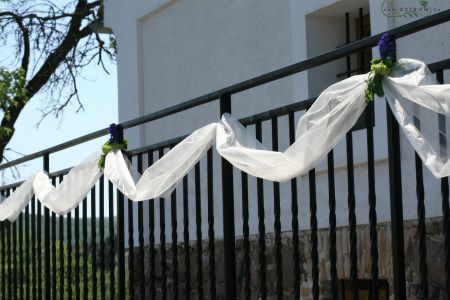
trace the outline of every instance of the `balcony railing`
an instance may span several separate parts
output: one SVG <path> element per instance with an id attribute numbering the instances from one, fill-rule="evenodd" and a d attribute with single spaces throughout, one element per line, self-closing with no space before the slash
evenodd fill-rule
<path id="1" fill-rule="evenodd" d="M 299 299 L 305 288 L 314 300 L 324 293 L 324 281 L 329 282 L 328 292 L 332 298 L 344 297 L 346 288 L 355 300 L 367 289 L 371 299 L 383 299 L 390 287 L 381 276 L 384 261 L 378 260 L 384 248 L 380 249 L 378 232 L 383 225 L 377 222 L 376 196 L 387 191 L 376 191 L 376 162 L 374 158 L 373 109 L 370 105 L 366 113 L 367 128 L 363 129 L 367 151 L 367 196 L 358 200 L 355 191 L 355 167 L 353 163 L 353 132 L 346 135 L 345 167 L 348 207 L 348 228 L 336 228 L 336 186 L 334 152 L 329 153 L 323 175 L 327 182 L 329 227 L 325 229 L 318 228 L 317 173 L 312 169 L 304 179 L 308 184 L 308 207 L 299 207 L 299 179 L 294 179 L 286 185 L 252 178 L 244 173 L 237 173 L 229 163 L 216 157 L 211 149 L 168 199 L 155 199 L 135 204 L 128 200 L 102 177 L 81 205 L 66 216 L 53 215 L 37 201 L 32 200 L 16 221 L 0 223 L 0 299 L 93 299 L 218 298 L 231 299 L 275 296 L 279 299 L 290 297 Z M 360 52 L 377 44 L 380 34 L 345 45 L 332 51 L 184 102 L 139 118 L 122 123 L 124 129 L 146 124 L 215 101 L 220 101 L 220 110 L 216 114 L 231 113 L 233 95 Z M 391 219 L 388 233 L 392 236 L 390 247 L 393 273 L 391 290 L 397 299 L 406 299 L 405 253 L 402 193 L 406 187 L 402 183 L 399 128 L 387 106 L 387 137 Z M 282 138 L 292 143 L 295 137 L 295 118 L 309 107 L 315 99 L 309 99 L 244 118 L 240 122 L 254 130 L 257 138 L 261 140 L 264 128 L 268 128 L 273 150 L 278 150 Z M 415 160 L 415 170 L 418 216 L 416 222 L 419 259 L 419 294 L 423 300 L 429 297 L 424 186 L 424 177 L 420 159 Z M 357 201 L 365 201 L 369 207 L 369 238 L 367 251 L 371 266 L 365 281 L 361 281 L 358 256 L 363 246 L 359 245 L 355 208 Z M 442 268 L 448 293 L 450 286 L 450 223 L 448 178 L 441 180 L 443 259 Z M 1 165 L 0 169 L 6 169 L 34 159 L 43 159 L 43 169 L 49 171 L 51 154 L 108 134 L 106 128 Z M 160 143 L 131 150 L 127 154 L 140 171 L 161 157 L 183 137 L 177 137 Z M 388 31 L 397 39 L 449 21 L 450 9 Z M 338 270 L 338 254 L 342 256 L 337 239 L 340 234 L 348 235 L 348 272 L 343 279 Z M 266 206 L 268 198 L 273 201 L 273 246 L 266 231 Z M 449 59 L 429 65 L 440 83 L 444 81 L 444 70 L 450 66 Z M 299 209 L 310 210 L 309 230 L 299 230 Z M 281 220 L 281 198 L 290 204 L 290 220 Z M 50 174 L 54 184 L 61 182 L 68 169 Z M 223 223 L 223 242 L 216 239 L 215 225 L 218 221 Z M 255 216 L 258 234 L 254 237 L 250 235 L 251 216 Z M 20 183 L 1 187 L 2 195 L 9 195 Z M 293 246 L 286 252 L 282 242 L 287 233 Z M 207 239 L 203 240 L 202 215 L 207 218 Z M 195 202 L 195 220 L 190 219 L 189 201 Z M 242 237 L 235 234 L 237 219 L 242 225 Z M 282 221 L 291 223 L 290 232 L 282 232 Z M 288 125 L 283 138 L 278 125 L 281 121 Z M 190 225 L 195 222 L 195 240 L 191 242 Z M 251 201 L 256 201 L 257 212 L 248 211 Z M 321 239 L 327 239 L 327 249 L 319 249 Z M 134 218 L 137 218 L 137 240 L 134 233 Z M 214 214 L 216 206 L 220 206 L 221 215 Z M 264 189 L 271 186 L 272 195 L 268 195 Z M 220 184 L 216 185 L 213 178 L 220 178 Z M 170 237 L 166 236 L 167 229 L 171 230 Z M 318 252 L 326 253 L 325 260 Z M 288 197 L 280 195 L 287 190 Z M 237 211 L 237 198 L 241 201 Z M 184 234 L 178 237 L 180 228 Z M 217 174 L 219 162 L 221 173 Z M 215 196 L 221 194 L 220 201 Z"/>

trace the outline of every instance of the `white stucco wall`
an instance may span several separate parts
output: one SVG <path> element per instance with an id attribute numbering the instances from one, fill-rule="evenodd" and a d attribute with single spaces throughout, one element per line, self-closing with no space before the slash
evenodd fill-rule
<path id="1" fill-rule="evenodd" d="M 355 15 L 359 7 L 370 11 L 372 35 L 416 19 L 411 17 L 400 19 L 383 15 L 380 9 L 385 0 L 368 1 L 332 0 L 310 1 L 238 1 L 200 1 L 196 0 L 152 1 L 136 0 L 133 5 L 117 0 L 107 0 L 105 4 L 106 23 L 114 30 L 118 45 L 119 121 L 124 121 L 169 107 L 193 98 L 333 49 L 345 42 L 344 12 L 349 11 Z M 346 69 L 344 59 L 233 96 L 233 115 L 242 117 L 315 96 L 324 88 L 338 79 L 334 76 Z M 131 140 L 131 148 L 146 145 L 188 133 L 201 126 L 219 118 L 219 103 L 211 103 L 126 132 L 127 138 Z M 375 103 L 375 144 L 377 203 L 378 220 L 382 222 L 390 220 L 388 185 L 385 102 L 380 100 Z M 450 33 L 448 25 L 433 31 L 398 41 L 398 57 L 414 57 L 429 62 L 449 57 L 448 37 Z M 366 136 L 364 131 L 354 132 L 355 172 L 358 223 L 368 223 L 366 148 Z M 335 147 L 338 226 L 345 226 L 348 220 L 345 145 L 345 140 Z M 405 194 L 404 214 L 407 219 L 416 218 L 415 188 L 410 187 L 414 172 L 414 156 L 410 146 L 402 139 L 402 148 Z M 325 162 L 317 168 L 318 221 L 320 227 L 328 226 L 328 186 Z M 432 179 L 426 171 L 426 188 L 427 216 L 441 215 L 439 181 Z M 301 228 L 309 228 L 308 175 L 299 178 L 299 219 Z M 289 184 L 282 184 L 282 230 L 291 230 L 291 209 Z M 215 231 L 219 239 L 222 235 L 220 176 L 215 176 Z M 240 173 L 235 171 L 235 194 L 236 235 L 242 235 Z M 273 211 L 272 184 L 267 182 L 265 188 L 266 232 L 273 232 Z M 250 233 L 257 233 L 256 181 L 250 178 Z M 194 177 L 190 174 L 189 212 L 191 238 L 195 238 L 195 222 Z M 207 233 L 206 183 L 202 185 L 202 229 L 204 238 Z M 280 150 L 288 147 L 287 120 L 280 118 Z M 177 192 L 178 236 L 182 237 L 182 196 L 179 188 Z M 270 124 L 263 124 L 264 142 L 270 148 Z M 214 173 L 220 175 L 220 161 L 215 154 Z M 170 202 L 166 201 L 166 223 L 170 223 Z M 202 161 L 202 182 L 206 182 L 206 170 Z M 170 241 L 170 224 L 166 225 L 166 238 Z M 435 6 L 448 7 L 436 0 Z M 154 210 L 159 213 L 159 200 Z M 159 228 L 158 213 L 155 222 Z"/>
<path id="2" fill-rule="evenodd" d="M 177 1 L 159 12 L 144 17 L 141 22 L 142 30 L 142 68 L 144 113 L 150 113 L 168 107 L 290 64 L 292 50 L 290 38 L 292 34 L 290 21 L 289 2 L 253 1 Z M 146 126 L 144 140 L 146 144 L 187 133 L 211 121 L 216 121 L 219 116 L 218 103 L 194 109 Z M 233 112 L 238 117 L 264 111 L 293 101 L 292 77 L 284 80 L 242 93 L 233 96 Z"/>

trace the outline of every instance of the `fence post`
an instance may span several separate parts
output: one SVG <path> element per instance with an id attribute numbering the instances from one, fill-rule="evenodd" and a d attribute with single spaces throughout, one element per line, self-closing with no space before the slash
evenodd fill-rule
<path id="1" fill-rule="evenodd" d="M 117 190 L 117 224 L 118 246 L 118 295 L 120 300 L 126 300 L 125 267 L 125 237 L 124 226 L 125 222 L 124 217 L 124 196 L 121 192 Z M 117 125 L 117 136 L 118 140 L 123 140 L 123 129 L 121 125 Z"/>
<path id="2" fill-rule="evenodd" d="M 221 163 L 222 169 L 222 190 L 223 212 L 224 251 L 224 260 L 225 282 L 225 299 L 236 299 L 236 275 L 235 252 L 235 235 L 234 212 L 234 200 L 233 177 L 233 168 L 231 164 L 222 157 Z M 220 114 L 231 113 L 231 94 L 223 94 L 220 98 Z"/>
<path id="3" fill-rule="evenodd" d="M 51 295 L 50 268 L 50 259 L 51 261 L 50 254 L 50 215 L 48 207 L 44 207 L 44 265 L 44 286 L 45 292 L 44 290 L 46 300 L 50 300 Z M 43 156 L 43 167 L 44 171 L 49 172 L 49 153 L 45 153 Z"/>
<path id="4" fill-rule="evenodd" d="M 391 220 L 392 246 L 392 254 L 394 290 L 394 299 L 399 300 L 406 299 L 405 261 L 404 242 L 402 194 L 401 167 L 400 145 L 399 126 L 387 102 L 386 101 L 387 124 L 388 153 L 389 161 L 389 177 Z"/>

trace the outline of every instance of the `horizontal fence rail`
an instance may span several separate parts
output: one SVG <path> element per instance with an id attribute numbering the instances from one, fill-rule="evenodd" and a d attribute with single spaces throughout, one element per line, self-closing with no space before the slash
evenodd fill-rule
<path id="1" fill-rule="evenodd" d="M 180 104 L 125 122 L 121 123 L 122 127 L 126 129 L 134 127 L 162 118 L 217 100 L 224 94 L 234 94 L 289 76 L 327 63 L 358 52 L 367 48 L 376 46 L 382 34 L 378 34 L 373 36 L 356 41 L 332 51 L 277 70 L 242 82 L 202 96 L 189 100 L 185 101 Z M 7 168 L 41 157 L 45 154 L 49 154 L 63 150 L 108 134 L 108 127 L 66 142 L 0 165 L 0 170 Z M 428 17 L 400 26 L 386 32 L 396 38 L 400 38 L 446 22 L 450 20 L 450 10 L 446 10 Z"/>
<path id="2" fill-rule="evenodd" d="M 160 198 L 138 203 L 130 201 L 102 176 L 79 206 L 65 216 L 57 216 L 33 198 L 16 222 L 0 222 L 0 299 L 230 299 L 305 298 L 318 299 L 322 296 L 337 299 L 387 299 L 391 293 L 398 299 L 406 299 L 407 284 L 405 261 L 405 246 L 406 226 L 417 233 L 413 247 L 417 247 L 417 296 L 427 300 L 431 293 L 427 232 L 425 175 L 420 159 L 414 155 L 414 182 L 417 201 L 417 222 L 410 226 L 403 220 L 400 142 L 398 126 L 387 108 L 389 157 L 386 168 L 389 172 L 391 215 L 389 230 L 378 221 L 377 200 L 388 191 L 377 189 L 379 161 L 374 158 L 374 107 L 370 104 L 364 114 L 365 126 L 355 134 L 356 129 L 348 132 L 344 144 L 344 163 L 338 162 L 338 150 L 332 149 L 321 166 L 287 183 L 268 182 L 236 170 L 211 149 L 183 179 L 170 194 Z M 190 100 L 183 103 L 121 124 L 126 129 L 145 124 L 217 100 L 221 106 L 216 116 L 232 112 L 232 100 L 234 94 L 343 58 L 350 62 L 350 56 L 376 45 L 381 35 L 374 35 L 343 46 L 335 50 Z M 310 107 L 316 99 L 308 99 L 239 119 L 257 138 L 276 151 L 295 142 L 295 123 Z M 448 178 L 441 180 L 442 220 L 438 221 L 443 246 L 441 266 L 447 292 L 450 286 L 450 219 Z M 125 152 L 140 173 L 159 159 L 186 136 L 181 136 Z M 107 134 L 106 128 L 70 141 L 1 165 L 0 170 L 42 157 L 44 170 L 49 171 L 51 154 Z M 450 9 L 388 31 L 397 39 L 450 20 Z M 450 68 L 450 58 L 428 65 L 439 82 L 444 83 L 444 70 Z M 367 203 L 368 212 L 367 239 L 363 234 L 365 228 L 357 224 L 357 203 Z M 364 145 L 366 160 L 363 169 L 355 164 L 357 141 Z M 59 185 L 70 169 L 49 173 L 52 183 Z M 19 186 L 20 182 L 0 187 L 1 194 L 6 197 Z M 447 124 L 445 116 L 436 116 L 439 133 L 445 133 Z M 340 210 L 341 186 L 345 186 L 345 211 Z M 321 228 L 319 217 L 325 209 L 328 226 Z M 383 264 L 393 268 L 393 278 L 389 278 Z M 347 223 L 343 228 L 337 221 L 343 214 Z M 392 237 L 389 250 L 385 245 L 386 236 Z M 445 135 L 441 134 L 440 145 L 446 145 Z M 364 259 L 370 262 L 368 270 L 364 270 Z M 364 197 L 358 192 L 364 181 Z M 224 232 L 216 230 L 220 224 Z M 352 70 L 349 63 L 347 74 Z M 387 248 L 389 255 L 383 253 Z"/>

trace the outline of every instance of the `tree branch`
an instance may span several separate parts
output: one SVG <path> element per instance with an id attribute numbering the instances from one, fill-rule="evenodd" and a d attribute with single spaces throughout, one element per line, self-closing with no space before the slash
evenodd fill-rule
<path id="1" fill-rule="evenodd" d="M 27 28 L 23 25 L 22 20 L 19 19 L 21 18 L 16 17 L 14 18 L 18 25 L 22 33 L 22 36 L 24 45 L 24 49 L 22 57 L 21 67 L 25 72 L 25 77 L 28 71 L 28 68 L 30 56 L 30 45 L 29 32 Z"/>
<path id="2" fill-rule="evenodd" d="M 76 80 L 80 68 L 84 66 L 89 59 L 84 57 L 88 54 L 92 55 L 91 51 L 95 50 L 100 57 L 99 62 L 103 64 L 101 56 L 102 51 L 109 53 L 103 46 L 103 42 L 97 35 L 92 39 L 87 39 L 86 43 L 82 49 L 77 51 L 77 46 L 81 40 L 93 34 L 92 24 L 98 21 L 101 15 L 98 11 L 102 5 L 102 1 L 96 1 L 78 0 L 73 11 L 69 13 L 64 11 L 50 2 L 42 6 L 48 9 L 46 14 L 41 15 L 40 7 L 33 8 L 34 4 L 22 9 L 22 14 L 11 11 L 0 12 L 0 33 L 7 33 L 13 21 L 17 24 L 16 33 L 20 33 L 21 37 L 14 49 L 20 49 L 23 44 L 20 66 L 27 72 L 31 70 L 32 74 L 25 87 L 29 100 L 40 91 L 45 90 L 52 95 L 55 87 L 64 87 L 71 82 L 73 90 L 67 97 L 66 101 L 51 110 L 59 114 L 75 96 L 81 110 L 83 106 L 78 96 Z M 0 127 L 11 129 L 11 134 L 0 139 L 0 162 L 3 158 L 5 150 L 14 133 L 14 125 L 27 102 L 16 97 L 12 100 L 18 105 L 10 106 L 6 112 L 0 123 Z M 31 68 L 30 66 L 31 48 L 38 50 L 38 54 L 33 59 Z M 9 44 L 7 38 L 0 35 L 0 39 Z M 12 6 L 13 10 L 22 8 Z M 64 69 L 60 68 L 63 64 L 67 65 Z M 62 95 L 61 92 L 58 97 L 58 102 Z M 33 45 L 30 44 L 33 38 Z"/>

